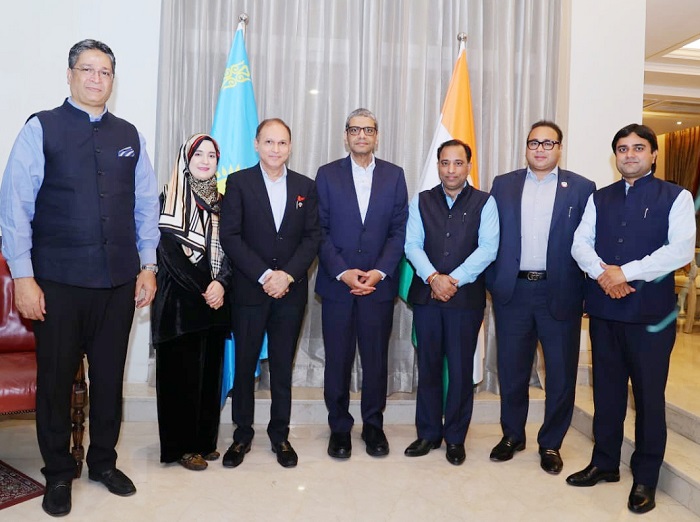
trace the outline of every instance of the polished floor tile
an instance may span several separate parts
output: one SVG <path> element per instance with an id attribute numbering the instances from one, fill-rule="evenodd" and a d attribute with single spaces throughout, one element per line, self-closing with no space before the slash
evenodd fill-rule
<path id="1" fill-rule="evenodd" d="M 150 422 L 124 422 L 119 448 L 119 467 L 133 479 L 138 489 L 136 496 L 123 498 L 112 495 L 102 485 L 88 480 L 86 474 L 73 485 L 73 510 L 68 520 L 112 521 L 324 521 L 526 521 L 600 521 L 639 520 L 625 507 L 632 480 L 628 469 L 622 469 L 622 482 L 577 489 L 566 485 L 565 476 L 588 465 L 592 442 L 574 429 L 569 432 L 562 448 L 565 469 L 560 476 L 551 476 L 540 470 L 536 442 L 536 426 L 528 426 L 529 447 L 507 463 L 492 463 L 488 457 L 491 447 L 501 438 L 498 425 L 472 425 L 467 440 L 467 460 L 463 466 L 451 466 L 445 459 L 444 446 L 421 458 L 406 458 L 402 452 L 415 437 L 414 426 L 394 425 L 386 427 L 392 453 L 383 459 L 367 456 L 357 428 L 353 433 L 353 456 L 347 461 L 335 461 L 326 455 L 328 432 L 326 426 L 293 426 L 290 439 L 300 456 L 299 467 L 285 470 L 277 464 L 262 426 L 258 427 L 253 448 L 239 468 L 225 469 L 218 460 L 203 472 L 188 471 L 178 465 L 163 465 L 158 462 L 157 424 Z M 0 458 L 38 480 L 42 480 L 33 420 L 1 420 L 0 425 Z M 659 491 L 656 509 L 644 517 L 644 521 L 697 521 L 695 515 Z M 0 511 L 0 520 L 22 521 L 47 520 L 38 498 Z M 222 426 L 219 448 L 222 453 L 231 441 L 230 426 Z"/>

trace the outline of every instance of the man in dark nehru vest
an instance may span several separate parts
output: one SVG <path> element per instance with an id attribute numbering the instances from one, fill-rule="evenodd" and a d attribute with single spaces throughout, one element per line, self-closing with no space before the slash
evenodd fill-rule
<path id="1" fill-rule="evenodd" d="M 88 357 L 90 380 L 90 444 L 86 459 L 91 480 L 102 482 L 112 493 L 126 497 L 136 492 L 133 482 L 116 467 L 116 445 L 121 427 L 123 374 L 134 308 L 148 306 L 155 295 L 155 252 L 159 239 L 157 182 L 141 136 L 133 125 L 112 115 L 106 107 L 114 81 L 115 59 L 109 46 L 94 40 L 82 40 L 69 51 L 67 77 L 71 95 L 60 107 L 33 115 L 22 128 L 9 157 L 0 192 L 0 225 L 3 237 L 2 247 L 13 277 L 17 308 L 23 317 L 33 320 L 38 365 L 36 418 L 38 442 L 45 465 L 46 488 L 42 508 L 53 517 L 67 514 L 71 509 L 71 485 L 77 466 L 69 450 L 71 427 L 70 405 L 73 380 L 83 353 Z"/>
<path id="2" fill-rule="evenodd" d="M 447 445 L 446 458 L 451 464 L 460 465 L 465 461 L 464 443 L 471 418 L 473 403 L 473 360 L 485 306 L 485 287 L 483 271 L 496 257 L 499 239 L 499 221 L 496 203 L 491 196 L 470 186 L 467 180 L 471 169 L 471 148 L 460 140 L 448 140 L 437 149 L 438 171 L 441 184 L 416 196 L 409 205 L 405 252 L 416 272 L 407 297 L 413 308 L 417 340 L 418 376 L 416 415 L 417 439 L 406 448 L 405 455 L 411 457 L 422 456 L 439 447 L 444 439 Z M 449 380 L 443 420 L 443 359 L 447 358 Z"/>
<path id="3" fill-rule="evenodd" d="M 643 513 L 655 508 L 655 491 L 666 445 L 665 401 L 664 394 L 676 329 L 673 272 L 692 260 L 696 235 L 693 198 L 687 190 L 654 177 L 658 145 L 654 132 L 645 125 L 631 124 L 619 130 L 611 142 L 621 180 L 595 192 L 589 199 L 572 245 L 572 255 L 588 276 L 585 299 L 590 321 L 590 333 L 592 348 L 594 407 L 593 431 L 595 442 L 591 462 L 586 468 L 568 477 L 567 482 L 574 486 L 592 486 L 601 481 L 616 482 L 620 480 L 619 465 L 630 378 L 635 402 L 635 448 L 630 464 L 634 480 L 627 507 L 633 512 Z"/>

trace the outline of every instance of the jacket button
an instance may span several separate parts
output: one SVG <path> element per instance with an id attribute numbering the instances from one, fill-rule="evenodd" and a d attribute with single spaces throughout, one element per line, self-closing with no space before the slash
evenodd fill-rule
<path id="1" fill-rule="evenodd" d="M 446 234 L 447 239 L 448 238 L 452 235 L 448 232 Z"/>
<path id="2" fill-rule="evenodd" d="M 445 251 L 443 255 L 446 257 L 450 255 L 451 254 L 447 251 Z"/>
<path id="3" fill-rule="evenodd" d="M 618 243 L 623 243 L 624 241 L 624 239 L 622 238 L 618 238 L 618 242 L 617 240 Z"/>

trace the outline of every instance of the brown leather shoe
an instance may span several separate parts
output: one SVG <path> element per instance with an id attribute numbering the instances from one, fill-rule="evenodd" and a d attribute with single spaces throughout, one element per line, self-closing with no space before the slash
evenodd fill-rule
<path id="1" fill-rule="evenodd" d="M 198 454 L 189 453 L 182 456 L 177 462 L 184 467 L 189 470 L 196 471 L 200 471 L 205 469 L 209 466 L 202 456 Z"/>
<path id="2" fill-rule="evenodd" d="M 220 457 L 220 453 L 215 450 L 205 455 L 203 455 L 203 459 L 207 461 L 215 461 L 219 459 Z"/>

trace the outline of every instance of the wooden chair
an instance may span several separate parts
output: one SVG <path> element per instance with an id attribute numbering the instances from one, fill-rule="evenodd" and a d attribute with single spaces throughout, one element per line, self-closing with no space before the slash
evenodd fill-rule
<path id="1" fill-rule="evenodd" d="M 691 333 L 695 322 L 698 293 L 697 277 L 698 273 L 698 267 L 694 258 L 690 264 L 677 271 L 674 276 L 676 293 L 678 294 L 678 304 L 680 311 L 685 310 L 685 323 L 682 330 L 686 333 Z"/>
<path id="2" fill-rule="evenodd" d="M 37 369 L 35 350 L 35 341 L 31 322 L 21 317 L 14 304 L 14 287 L 6 261 L 0 253 L 0 416 L 21 414 L 34 412 L 36 408 L 36 391 Z M 71 452 L 76 462 L 76 478 L 79 478 L 82 472 L 84 457 L 83 441 L 85 416 L 84 409 L 88 401 L 84 362 L 83 357 L 76 374 L 72 394 L 72 445 Z"/>

